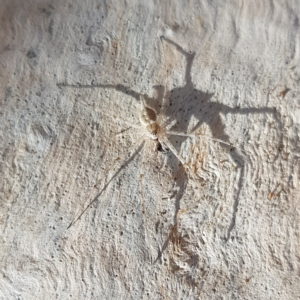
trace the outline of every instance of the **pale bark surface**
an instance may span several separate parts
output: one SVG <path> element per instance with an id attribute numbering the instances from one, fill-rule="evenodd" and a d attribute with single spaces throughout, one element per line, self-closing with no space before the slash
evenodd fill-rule
<path id="1" fill-rule="evenodd" d="M 298 1 L 76 1 L 21 1 L 2 0 L 0 15 L 0 103 L 1 166 L 0 205 L 0 299 L 299 299 L 299 246 L 299 196 L 300 154 L 299 145 L 300 111 L 299 87 L 300 75 L 300 10 Z M 144 95 L 147 105 L 155 109 L 160 125 L 181 133 L 194 133 L 192 137 L 166 136 L 174 147 L 167 153 L 158 152 L 155 141 L 144 135 L 145 129 L 139 121 L 139 113 L 142 106 L 139 95 Z M 68 227 L 94 198 L 93 203 L 77 222 Z M 207 137 L 218 139 L 230 145 L 213 141 Z"/>

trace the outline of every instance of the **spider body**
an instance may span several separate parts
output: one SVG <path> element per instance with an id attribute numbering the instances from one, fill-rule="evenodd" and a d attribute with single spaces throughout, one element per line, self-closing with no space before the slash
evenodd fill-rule
<path id="1" fill-rule="evenodd" d="M 163 153 L 167 153 L 169 152 L 169 148 L 163 145 L 161 141 L 166 134 L 166 131 L 161 127 L 157 121 L 157 115 L 156 111 L 148 106 L 145 102 L 143 96 L 140 96 L 142 107 L 139 115 L 139 119 L 141 123 L 145 128 L 146 134 L 146 136 L 155 141 L 156 141 L 157 145 L 156 150 Z"/>

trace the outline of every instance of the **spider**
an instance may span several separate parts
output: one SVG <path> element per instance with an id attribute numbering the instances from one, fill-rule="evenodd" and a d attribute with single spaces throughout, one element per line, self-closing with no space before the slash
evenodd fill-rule
<path id="1" fill-rule="evenodd" d="M 111 181 L 117 176 L 124 166 L 128 164 L 138 152 L 142 150 L 146 141 L 152 141 L 154 146 L 154 150 L 162 153 L 163 154 L 172 153 L 180 162 L 189 176 L 195 179 L 195 175 L 184 158 L 180 154 L 178 150 L 173 146 L 169 139 L 169 136 L 177 136 L 190 138 L 195 140 L 199 135 L 203 138 L 225 144 L 231 145 L 223 141 L 206 136 L 193 133 L 188 133 L 172 131 L 170 129 L 174 126 L 174 122 L 170 122 L 163 120 L 164 116 L 163 113 L 166 100 L 164 98 L 161 112 L 159 113 L 153 108 L 149 106 L 146 102 L 144 95 L 140 95 L 140 103 L 141 105 L 139 115 L 140 126 L 132 125 L 135 128 L 139 128 L 143 139 L 141 143 L 135 142 L 127 151 L 127 153 L 134 152 L 126 162 L 126 158 L 117 157 L 107 169 L 104 173 L 103 177 L 94 185 L 95 189 L 101 182 L 106 182 L 101 190 L 96 197 L 93 198 L 89 203 L 69 225 L 67 229 L 71 228 L 83 215 L 99 198 L 108 186 Z M 142 179 L 143 181 L 143 173 L 140 176 L 140 185 L 143 186 Z M 113 170 L 118 169 L 112 176 L 109 171 Z M 141 189 L 141 195 L 144 199 L 143 191 Z M 66 85 L 60 84 L 59 86 L 68 86 Z M 86 105 L 90 104 L 85 103 Z"/>
<path id="2" fill-rule="evenodd" d="M 158 100 L 152 98 L 146 97 L 120 84 L 114 85 L 106 84 L 78 85 L 58 84 L 59 87 L 86 88 L 108 88 L 123 92 L 123 93 L 136 99 L 141 105 L 139 117 L 140 124 L 137 127 L 142 129 L 143 141 L 138 147 L 135 143 L 128 150 L 129 153 L 134 152 L 130 159 L 126 161 L 121 158 L 117 158 L 107 170 L 96 185 L 97 187 L 100 182 L 107 182 L 99 193 L 71 223 L 68 228 L 75 224 L 86 211 L 102 194 L 112 180 L 117 176 L 124 166 L 124 161 L 126 166 L 130 161 L 144 146 L 145 141 L 151 140 L 155 146 L 155 150 L 164 154 L 171 153 L 179 160 L 184 169 L 187 176 L 197 182 L 197 175 L 192 168 L 173 145 L 171 142 L 172 136 L 176 136 L 182 140 L 191 139 L 196 143 L 198 137 L 209 140 L 216 141 L 226 150 L 239 171 L 238 188 L 233 204 L 231 221 L 228 228 L 225 240 L 228 241 L 230 234 L 236 223 L 236 215 L 239 203 L 239 195 L 243 185 L 244 169 L 244 159 L 242 155 L 237 152 L 230 142 L 230 138 L 225 132 L 225 126 L 219 114 L 257 114 L 266 113 L 271 114 L 277 119 L 276 111 L 272 108 L 267 107 L 259 108 L 243 108 L 237 109 L 211 99 L 213 94 L 205 93 L 195 88 L 192 79 L 191 73 L 195 52 L 188 52 L 176 43 L 162 35 L 159 40 L 165 41 L 176 48 L 176 50 L 186 58 L 185 83 L 182 87 L 176 87 L 167 93 L 162 86 L 156 87 L 158 93 L 158 97 L 161 102 L 161 110 L 148 105 L 149 100 Z M 180 204 L 180 200 L 186 187 L 182 186 L 179 191 L 175 201 L 176 210 L 174 216 L 174 222 L 176 225 Z M 203 123 L 209 126 L 213 139 L 199 134 L 198 130 Z M 196 124 L 190 129 L 190 121 L 192 118 L 196 120 Z M 109 176 L 110 169 L 117 169 L 113 176 Z M 143 175 L 140 175 L 140 182 L 142 187 Z M 136 125 L 129 124 L 132 128 Z"/>

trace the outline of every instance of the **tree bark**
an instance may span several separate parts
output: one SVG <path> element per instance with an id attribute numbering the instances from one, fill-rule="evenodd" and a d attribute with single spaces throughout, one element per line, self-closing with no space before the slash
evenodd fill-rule
<path id="1" fill-rule="evenodd" d="M 0 100 L 1 194 L 0 299 L 295 299 L 299 298 L 299 189 L 299 135 L 300 125 L 299 80 L 299 21 L 300 9 L 297 1 L 188 1 L 162 2 L 150 1 L 31 1 L 3 0 L 1 8 Z M 141 117 L 141 111 L 146 111 L 151 123 L 151 129 Z"/>

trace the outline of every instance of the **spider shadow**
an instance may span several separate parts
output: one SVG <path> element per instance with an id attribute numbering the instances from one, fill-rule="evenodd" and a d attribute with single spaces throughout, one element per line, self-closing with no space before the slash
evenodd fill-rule
<path id="1" fill-rule="evenodd" d="M 234 108 L 229 106 L 212 100 L 214 93 L 206 93 L 196 89 L 192 81 L 191 71 L 196 52 L 187 52 L 181 46 L 165 37 L 161 37 L 161 41 L 164 41 L 173 46 L 186 58 L 185 85 L 173 89 L 167 92 L 163 86 L 154 86 L 157 96 L 154 98 L 144 95 L 147 104 L 156 111 L 158 115 L 162 115 L 169 121 L 167 125 L 171 125 L 170 130 L 181 133 L 192 133 L 198 130 L 204 123 L 208 126 L 211 132 L 213 138 L 223 141 L 220 145 L 229 154 L 239 171 L 239 176 L 237 190 L 232 206 L 232 217 L 223 241 L 227 242 L 236 223 L 236 217 L 239 206 L 240 194 L 243 187 L 244 169 L 245 161 L 241 153 L 234 147 L 230 145 L 230 139 L 225 130 L 225 125 L 222 120 L 221 115 L 232 114 L 239 114 L 247 116 L 253 114 L 271 114 L 278 123 L 281 124 L 275 108 L 264 107 L 260 108 L 253 107 L 249 108 Z M 174 187 L 176 191 L 172 196 L 174 200 L 174 207 L 173 228 L 176 228 L 178 221 L 178 214 L 181 208 L 180 203 L 187 185 L 189 179 L 189 175 L 183 168 L 177 168 Z M 58 84 L 59 87 L 66 86 L 81 88 L 104 88 L 113 89 L 132 97 L 140 102 L 140 94 L 121 84 L 114 85 L 106 84 L 79 85 L 75 86 L 64 84 Z M 162 255 L 169 243 L 170 239 L 170 234 L 161 249 L 155 262 L 159 261 Z M 188 137 L 183 137 L 176 136 L 176 140 L 179 148 Z M 196 124 L 190 129 L 191 119 L 197 119 Z M 172 164 L 171 159 L 167 158 L 167 164 Z M 173 138 L 170 138 L 171 143 Z"/>
<path id="2" fill-rule="evenodd" d="M 208 126 L 211 132 L 213 138 L 223 141 L 220 145 L 230 156 L 232 160 L 235 164 L 239 171 L 237 191 L 232 206 L 232 214 L 231 221 L 228 227 L 224 241 L 227 242 L 236 223 L 236 218 L 239 205 L 240 195 L 243 185 L 245 161 L 242 155 L 235 147 L 231 146 L 230 139 L 225 130 L 225 125 L 221 118 L 221 114 L 238 114 L 246 116 L 256 114 L 271 114 L 281 129 L 282 127 L 280 117 L 275 108 L 264 107 L 260 108 L 253 107 L 247 108 L 232 107 L 218 102 L 212 101 L 213 94 L 200 91 L 195 88 L 192 80 L 191 73 L 193 61 L 195 57 L 195 52 L 187 52 L 180 46 L 174 42 L 164 37 L 160 38 L 164 40 L 175 47 L 186 59 L 185 86 L 177 87 L 166 93 L 163 86 L 155 86 L 158 95 L 158 99 L 166 99 L 168 104 L 163 106 L 163 113 L 164 117 L 177 120 L 171 130 L 173 131 L 191 133 L 197 131 L 204 123 Z M 175 198 L 175 203 L 174 224 L 168 238 L 165 242 L 155 262 L 161 259 L 162 254 L 167 247 L 172 236 L 172 232 L 177 232 L 178 214 L 180 210 L 180 201 L 183 196 L 187 184 L 188 174 L 184 172 L 178 176 L 177 184 L 179 188 Z M 190 130 L 189 125 L 192 118 L 196 119 L 197 123 Z M 185 141 L 187 137 L 181 137 L 180 145 Z M 162 103 L 157 105 L 162 108 Z M 155 99 L 150 99 L 155 103 Z"/>

